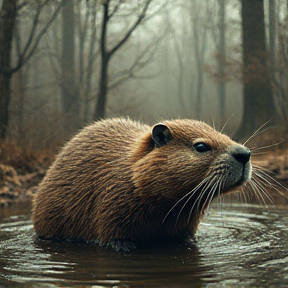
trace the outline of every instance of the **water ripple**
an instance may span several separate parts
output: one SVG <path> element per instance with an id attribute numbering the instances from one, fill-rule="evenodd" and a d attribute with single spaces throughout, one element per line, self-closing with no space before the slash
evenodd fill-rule
<path id="1" fill-rule="evenodd" d="M 142 250 L 131 253 L 117 253 L 90 245 L 84 245 L 72 243 L 56 243 L 48 241 L 36 241 L 30 218 L 30 213 L 18 211 L 15 215 L 7 213 L 1 218 L 0 229 L 0 286 L 23 287 L 28 283 L 32 287 L 56 287 L 60 286 L 103 287 L 192 287 L 227 287 L 277 287 L 277 285 L 288 286 L 288 245 L 286 239 L 288 239 L 288 218 L 286 208 L 273 209 L 269 212 L 263 207 L 243 205 L 231 205 L 222 210 L 215 205 L 206 216 L 200 226 L 196 236 L 197 244 L 191 247 L 165 247 Z"/>

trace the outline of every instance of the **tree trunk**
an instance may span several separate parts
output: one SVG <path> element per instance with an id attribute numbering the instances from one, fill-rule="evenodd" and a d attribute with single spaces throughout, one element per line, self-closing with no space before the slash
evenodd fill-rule
<path id="1" fill-rule="evenodd" d="M 244 101 L 244 106 L 242 122 L 235 136 L 239 139 L 245 138 L 250 136 L 262 125 L 269 120 L 273 120 L 276 115 L 275 107 L 272 94 L 270 77 L 267 62 L 267 54 L 265 46 L 265 35 L 264 12 L 264 0 L 242 0 L 242 18 L 243 40 L 243 69 Z"/>
<path id="2" fill-rule="evenodd" d="M 226 86 L 224 78 L 225 62 L 225 53 L 226 55 L 225 46 L 225 11 L 226 13 L 225 8 L 226 1 L 224 0 L 220 0 L 218 1 L 219 5 L 219 34 L 220 32 L 219 41 L 219 48 L 218 52 L 219 56 L 218 65 L 218 71 L 220 78 L 220 80 L 218 86 L 218 91 L 220 106 L 219 113 L 220 111 L 220 116 L 225 123 L 226 119 L 226 114 L 225 116 L 226 110 Z"/>
<path id="3" fill-rule="evenodd" d="M 204 75 L 203 70 L 205 53 L 205 49 L 207 38 L 207 29 L 203 30 L 201 36 L 199 30 L 196 26 L 197 25 L 196 18 L 193 24 L 194 40 L 194 41 L 196 64 L 197 75 L 196 94 L 196 117 L 197 119 L 201 119 L 202 111 L 202 105 L 203 83 L 203 79 Z"/>
<path id="4" fill-rule="evenodd" d="M 75 82 L 75 42 L 74 44 L 75 33 L 74 1 L 70 0 L 64 2 L 62 13 L 62 51 L 61 68 L 62 78 L 61 85 L 61 89 L 63 108 L 66 113 L 72 113 L 77 115 L 79 112 L 79 105 L 77 89 L 76 88 L 77 86 Z"/>
<path id="5" fill-rule="evenodd" d="M 109 62 L 107 55 L 101 57 L 101 74 L 99 80 L 99 92 L 97 100 L 96 110 L 95 111 L 94 120 L 99 120 L 104 118 L 105 116 L 106 99 L 107 89 L 108 66 L 108 60 Z"/>
<path id="6" fill-rule="evenodd" d="M 93 68 L 95 61 L 95 48 L 97 41 L 97 29 L 96 25 L 97 9 L 97 1 L 96 1 L 92 3 L 93 6 L 91 7 L 92 11 L 91 13 L 93 16 L 91 22 L 96 24 L 92 27 L 91 28 L 91 35 L 88 53 L 88 62 L 86 83 L 84 91 L 84 123 L 88 123 L 88 122 L 91 117 L 90 109 L 91 103 L 91 86 L 94 68 Z"/>
<path id="7" fill-rule="evenodd" d="M 102 24 L 100 49 L 101 63 L 101 68 L 99 80 L 99 92 L 98 94 L 96 107 L 94 115 L 94 120 L 98 120 L 104 118 L 105 116 L 106 99 L 107 87 L 108 66 L 109 60 L 110 57 L 106 47 L 106 42 L 107 26 L 109 18 L 108 14 L 109 8 L 109 1 L 106 1 L 106 3 L 102 5 L 104 10 L 103 13 Z"/>
<path id="8" fill-rule="evenodd" d="M 0 138 L 5 140 L 8 125 L 9 121 L 9 113 L 10 91 L 10 84 L 12 75 L 11 70 L 11 62 L 10 64 L 12 46 L 13 34 L 16 18 L 16 8 L 17 0 L 4 0 L 0 16 Z"/>
<path id="9" fill-rule="evenodd" d="M 191 13 L 191 27 L 192 25 L 191 32 L 191 38 L 194 44 L 194 54 L 196 65 L 195 70 L 197 71 L 196 96 L 196 110 L 192 101 L 192 103 L 195 113 L 196 119 L 201 119 L 202 115 L 202 103 L 203 85 L 204 75 L 203 71 L 205 54 L 207 50 L 206 48 L 207 38 L 207 27 L 200 22 L 200 18 L 198 14 L 202 8 L 201 6 L 197 6 L 201 3 L 200 1 L 196 2 L 191 0 L 191 7 L 190 5 Z M 208 4 L 207 10 L 209 6 Z"/>
<path id="10" fill-rule="evenodd" d="M 6 138 L 6 134 L 9 121 L 9 112 L 10 94 L 10 90 L 11 74 L 9 73 L 0 73 L 0 139 L 4 139 Z"/>
<path id="11" fill-rule="evenodd" d="M 108 70 L 109 62 L 111 58 L 118 49 L 121 48 L 124 43 L 129 39 L 131 35 L 138 26 L 145 16 L 148 8 L 152 0 L 146 0 L 146 1 L 141 12 L 134 23 L 130 28 L 124 35 L 120 41 L 110 50 L 107 50 L 106 44 L 107 36 L 107 27 L 109 19 L 113 16 L 113 12 L 109 16 L 109 8 L 110 0 L 106 0 L 105 3 L 103 0 L 103 12 L 102 25 L 100 45 L 101 63 L 101 68 L 99 80 L 99 91 L 96 105 L 94 115 L 94 120 L 98 120 L 105 117 L 106 101 L 107 88 L 108 80 L 107 81 L 108 74 Z M 113 11 L 116 12 L 121 2 L 116 5 L 116 10 Z"/>
<path id="12" fill-rule="evenodd" d="M 274 77 L 273 69 L 274 71 L 275 49 L 276 37 L 275 18 L 275 1 L 273 0 L 269 0 L 269 45 L 270 59 L 271 73 Z"/>

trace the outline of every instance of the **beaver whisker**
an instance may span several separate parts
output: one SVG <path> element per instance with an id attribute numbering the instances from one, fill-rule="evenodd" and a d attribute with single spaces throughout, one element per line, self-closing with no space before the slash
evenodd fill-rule
<path id="1" fill-rule="evenodd" d="M 277 146 L 282 143 L 283 143 L 284 140 L 282 140 L 276 143 L 272 143 L 274 144 L 259 147 L 251 148 L 250 149 L 252 153 L 253 151 L 253 154 L 258 151 L 270 148 L 276 146 Z M 258 152 L 257 155 L 259 155 Z"/>
<path id="2" fill-rule="evenodd" d="M 268 186 L 271 187 L 271 188 L 282 196 L 286 198 L 288 197 L 283 193 L 283 192 L 278 189 L 276 185 L 272 183 L 267 179 L 261 174 L 261 170 L 260 173 L 253 173 L 254 175 L 254 179 L 253 179 L 255 184 L 259 184 L 257 185 L 262 188 L 260 188 L 262 193 L 265 197 L 265 198 L 269 200 L 269 201 L 273 206 L 275 205 L 273 197 L 267 192 L 265 188 Z M 278 187 L 282 187 L 282 185 L 276 180 L 271 177 L 273 181 L 277 182 L 277 185 L 281 185 Z M 267 208 L 266 202 L 265 204 L 266 208 Z M 263 171 L 262 172 L 263 174 Z"/>
<path id="3" fill-rule="evenodd" d="M 264 177 L 256 171 L 254 171 L 253 174 L 254 178 L 253 176 L 252 183 L 253 183 L 258 186 L 261 190 L 264 196 L 269 200 L 272 205 L 274 205 L 274 201 L 270 194 L 265 191 L 265 186 L 266 188 L 267 184 Z M 275 188 L 270 182 L 269 186 L 273 187 L 274 190 L 277 190 L 276 186 Z"/>
<path id="4" fill-rule="evenodd" d="M 208 200 L 207 210 L 209 210 L 209 206 L 211 202 L 214 197 L 214 195 L 217 189 L 219 182 L 222 182 L 218 179 L 213 185 L 210 190 L 201 208 L 200 209 L 200 205 L 202 198 L 203 200 L 204 194 L 206 193 L 207 189 L 204 192 L 204 193 L 200 193 L 202 194 L 200 199 L 199 199 L 197 207 L 197 211 L 201 211 L 199 210 L 203 207 L 205 207 Z M 188 222 L 187 220 L 188 224 L 192 215 L 193 210 L 193 206 L 189 213 Z"/>
<path id="5" fill-rule="evenodd" d="M 249 201 L 251 198 L 250 194 L 251 190 L 250 189 L 253 189 L 253 188 L 250 183 L 247 183 L 247 185 L 242 187 L 241 188 L 240 192 L 238 193 L 239 201 L 241 198 L 241 201 L 247 205 L 249 202 Z M 252 187 L 249 189 L 248 188 L 248 186 Z"/>
<path id="6" fill-rule="evenodd" d="M 262 130 L 257 132 L 258 131 L 254 131 L 257 133 L 253 136 L 253 138 L 263 133 L 268 131 L 268 130 L 272 128 L 272 126 L 268 127 Z M 261 128 L 262 127 L 268 123 L 266 122 L 267 123 L 263 125 L 260 127 L 259 131 Z"/>
<path id="7" fill-rule="evenodd" d="M 219 204 L 219 207 L 222 213 L 223 210 L 224 202 L 224 197 L 221 193 L 222 187 L 223 182 L 221 182 L 218 188 L 218 191 L 217 200 Z"/>
<path id="8" fill-rule="evenodd" d="M 265 168 L 262 167 L 255 164 L 253 166 L 253 172 L 252 172 L 254 176 L 256 176 L 260 178 L 267 184 L 271 187 L 273 188 L 276 186 L 274 186 L 275 184 L 271 183 L 273 182 L 285 189 L 286 190 L 288 190 L 288 189 L 267 173 L 265 172 Z M 269 180 L 273 181 L 271 182 Z"/>
<path id="9" fill-rule="evenodd" d="M 220 180 L 221 179 L 217 179 L 214 183 L 214 185 L 212 181 L 213 186 L 210 188 L 211 187 L 207 187 L 206 191 L 202 191 L 205 193 L 201 193 L 201 197 L 198 202 L 197 209 L 199 211 L 201 201 L 203 198 L 205 194 L 208 189 L 210 190 L 202 206 L 203 207 L 205 207 L 208 200 L 209 198 L 210 200 L 210 196 L 212 193 L 212 199 L 214 195 L 215 190 L 216 191 L 218 184 Z M 190 213 L 189 217 L 191 215 Z"/>
<path id="10" fill-rule="evenodd" d="M 211 178 L 210 182 L 206 183 L 202 190 L 201 190 L 192 207 L 190 210 L 189 216 L 188 219 L 188 223 L 192 212 L 193 211 L 196 204 L 197 204 L 197 210 L 195 211 L 199 211 L 200 204 L 203 197 L 208 190 L 212 188 L 210 187 L 213 186 L 215 182 L 213 178 Z M 209 196 L 209 193 L 208 194 Z"/>
<path id="11" fill-rule="evenodd" d="M 186 205 L 194 194 L 203 184 L 208 182 L 209 181 L 209 177 L 203 179 L 197 186 L 187 193 L 176 202 L 168 212 L 164 218 L 163 217 L 162 224 L 163 224 L 166 219 L 175 207 L 183 200 L 187 197 L 189 197 L 187 201 L 186 201 L 178 214 L 175 225 L 176 225 L 179 218 L 179 216 Z"/>
<path id="12" fill-rule="evenodd" d="M 231 115 L 224 124 L 221 130 L 220 129 L 220 133 L 223 133 L 223 129 L 224 130 L 226 126 L 229 122 L 232 116 L 233 115 Z"/>
<path id="13" fill-rule="evenodd" d="M 205 201 L 203 205 L 203 207 L 206 207 L 206 211 L 208 211 L 210 207 L 210 205 L 212 201 L 214 198 L 215 194 L 218 189 L 219 185 L 218 186 L 219 182 L 218 180 L 213 186 L 211 190 L 209 192 Z M 207 207 L 206 205 L 207 202 Z"/>
<path id="14" fill-rule="evenodd" d="M 270 187 L 276 191 L 281 195 L 287 199 L 288 199 L 288 196 L 286 195 L 281 191 L 276 188 L 279 187 L 285 190 L 286 191 L 288 191 L 288 189 L 275 179 L 272 177 L 267 173 L 260 167 L 256 165 L 254 167 L 257 169 L 254 169 L 253 174 L 257 177 L 260 182 L 260 178 L 263 184 Z"/>
<path id="15" fill-rule="evenodd" d="M 222 189 L 221 190 L 223 182 L 224 181 L 219 181 L 218 190 L 217 196 L 220 201 L 220 205 L 221 205 L 222 195 L 221 193 Z M 207 207 L 207 211 L 209 211 L 210 207 L 211 204 L 215 194 L 215 192 L 210 199 L 208 204 Z"/>
<path id="16" fill-rule="evenodd" d="M 209 197 L 210 192 L 213 188 L 214 186 L 217 182 L 215 178 L 213 177 L 210 178 L 210 183 L 209 181 L 207 186 L 207 182 L 196 199 L 191 208 L 189 214 L 187 221 L 187 223 L 189 223 L 192 213 L 197 202 L 197 210 L 199 213 L 200 204 L 203 197 L 207 191 L 208 189 L 212 189 L 209 192 L 207 197 Z"/>
<path id="17" fill-rule="evenodd" d="M 253 156 L 267 155 L 267 153 L 265 152 L 259 152 L 255 151 L 257 152 L 253 152 Z"/>
<path id="18" fill-rule="evenodd" d="M 270 204 L 274 204 L 270 197 L 268 196 L 263 188 L 260 184 L 255 181 L 252 181 L 249 183 L 251 188 L 259 202 L 260 204 L 261 202 L 266 206 L 264 207 L 268 208 L 268 206 L 263 196 L 262 197 L 262 192 L 267 198 L 272 203 Z"/>
<path id="19" fill-rule="evenodd" d="M 264 132 L 268 130 L 269 129 L 271 128 L 269 127 L 261 131 L 260 130 L 271 121 L 269 120 L 267 121 L 256 130 L 243 144 L 245 146 L 251 139 Z"/>

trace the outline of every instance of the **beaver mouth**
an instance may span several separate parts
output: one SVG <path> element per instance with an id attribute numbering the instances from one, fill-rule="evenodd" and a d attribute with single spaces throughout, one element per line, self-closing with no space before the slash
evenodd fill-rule
<path id="1" fill-rule="evenodd" d="M 251 179 L 246 177 L 248 176 L 246 176 L 244 170 L 242 174 L 242 175 L 239 181 L 235 183 L 234 187 L 233 188 L 240 186 L 244 184 L 250 180 Z"/>
<path id="2" fill-rule="evenodd" d="M 221 193 L 221 194 L 225 194 L 228 193 L 235 188 L 240 186 L 246 183 L 251 179 L 252 171 L 252 167 L 250 162 L 249 162 L 242 166 L 241 172 L 239 174 L 238 173 L 239 177 L 236 177 L 238 175 L 235 175 L 235 177 L 239 179 L 237 180 L 232 181 L 232 183 L 229 181 L 227 181 L 225 187 Z M 231 176 L 232 180 L 234 177 Z M 231 174 L 233 174 L 232 172 Z M 229 177 L 228 178 L 229 180 Z"/>
<path id="3" fill-rule="evenodd" d="M 246 183 L 247 182 L 251 179 L 252 175 L 252 166 L 250 161 L 244 165 L 243 166 L 242 172 L 240 180 L 235 184 L 238 186 L 239 186 Z"/>

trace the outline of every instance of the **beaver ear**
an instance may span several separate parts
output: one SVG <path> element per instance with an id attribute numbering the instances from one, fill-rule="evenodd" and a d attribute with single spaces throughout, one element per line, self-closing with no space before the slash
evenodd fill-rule
<path id="1" fill-rule="evenodd" d="M 171 139 L 171 134 L 169 128 L 165 125 L 161 123 L 154 125 L 152 132 L 152 138 L 154 142 L 156 148 L 158 148 L 167 144 Z"/>

